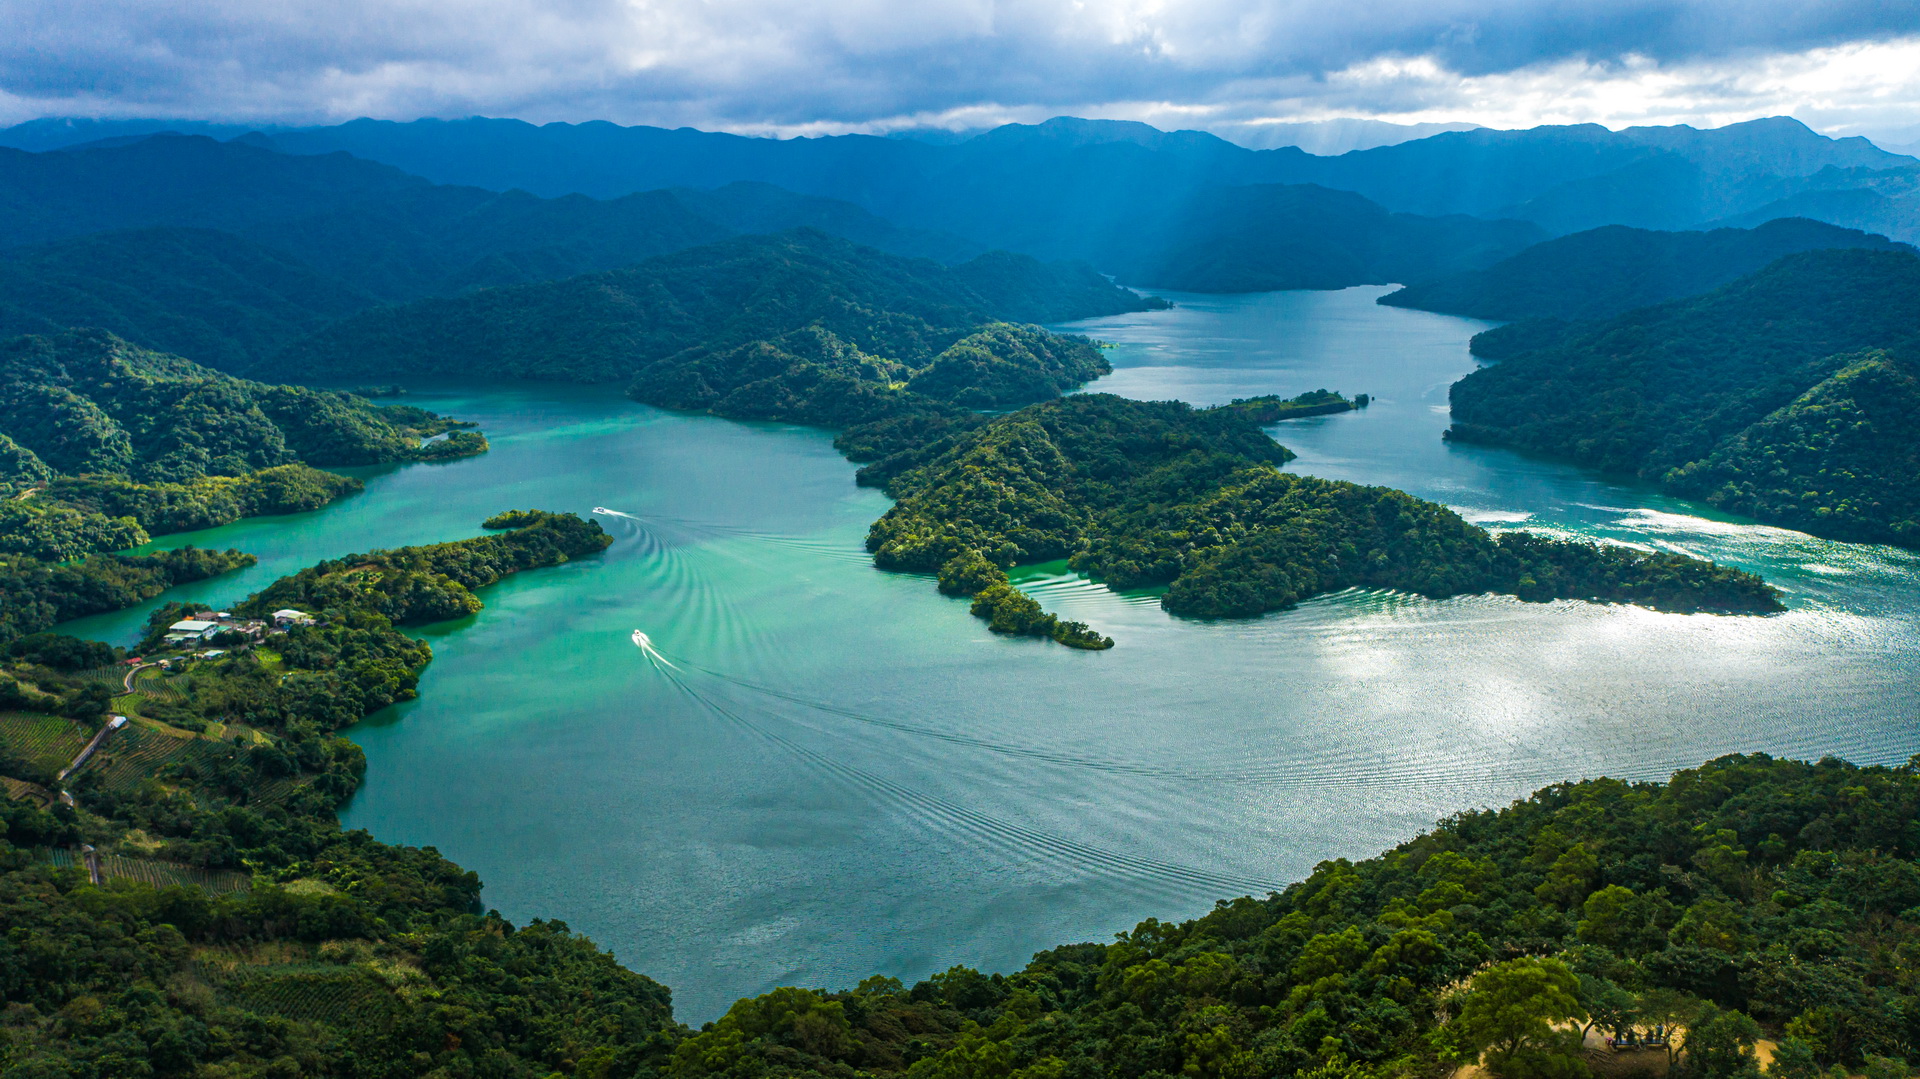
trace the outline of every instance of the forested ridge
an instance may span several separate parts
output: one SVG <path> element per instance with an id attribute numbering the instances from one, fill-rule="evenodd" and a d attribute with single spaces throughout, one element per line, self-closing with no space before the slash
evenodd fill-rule
<path id="1" fill-rule="evenodd" d="M 486 439 L 465 425 L 410 406 L 378 406 L 353 394 L 244 381 L 180 358 L 142 350 L 100 330 L 75 330 L 47 336 L 24 336 L 0 343 L 0 509 L 0 550 L 52 561 L 136 546 L 155 534 L 211 527 L 245 516 L 310 510 L 360 488 L 360 482 L 313 467 L 446 458 L 484 451 Z M 423 445 L 423 439 L 442 433 L 449 437 Z"/>
<path id="2" fill-rule="evenodd" d="M 1484 268 L 1427 278 L 1380 298 L 1378 303 L 1487 319 L 1508 320 L 1532 319 L 1589 320 L 1612 318 L 1638 308 L 1699 295 L 1761 270 L 1785 255 L 1823 249 L 1913 250 L 1886 237 L 1801 218 L 1782 218 L 1747 229 L 1720 228 L 1709 231 L 1666 232 L 1611 225 L 1542 242 Z"/>
<path id="3" fill-rule="evenodd" d="M 392 308 L 350 320 L 304 346 L 298 360 L 319 370 L 456 371 L 589 380 L 630 378 L 629 394 L 647 403 L 738 418 L 794 421 L 840 429 L 839 448 L 868 465 L 861 482 L 883 485 L 902 502 L 875 526 L 868 545 L 881 567 L 939 574 L 941 590 L 966 597 L 994 631 L 1098 649 L 1114 642 L 1082 623 L 1058 620 L 1007 581 L 1007 567 L 1062 557 L 1120 587 L 1167 585 L 1166 608 L 1194 616 L 1252 616 L 1350 586 L 1403 588 L 1435 596 L 1498 590 L 1531 599 L 1574 597 L 1642 603 L 1672 610 L 1777 611 L 1775 594 L 1755 577 L 1688 558 L 1521 536 L 1497 540 L 1442 508 L 1390 491 L 1288 476 L 1273 469 L 1289 457 L 1258 425 L 1354 405 L 1336 393 L 1253 399 L 1201 414 L 1176 404 L 1144 405 L 1104 395 L 1058 398 L 1061 393 L 1110 370 L 1091 341 L 984 318 L 1011 307 L 1036 320 L 1154 305 L 1084 269 L 995 254 L 952 268 L 889 256 L 809 231 L 713 244 L 605 275 Z M 980 410 L 1019 410 L 995 419 Z"/>
<path id="4" fill-rule="evenodd" d="M 1165 303 L 1119 288 L 1083 264 L 1043 264 L 1027 257 L 991 253 L 954 267 L 886 254 L 806 228 L 770 236 L 742 237 L 653 258 L 627 269 L 378 309 L 345 320 L 290 349 L 261 371 L 309 370 L 339 376 L 444 373 L 598 382 L 630 379 L 661 362 L 679 363 L 683 352 L 711 354 L 818 328 L 866 353 L 918 367 L 983 325 L 1002 321 L 1051 322 L 1160 307 Z"/>
<path id="5" fill-rule="evenodd" d="M 1920 475 L 1912 433 L 1920 408 L 1912 366 L 1920 340 L 1920 257 L 1903 251 L 1825 250 L 1787 256 L 1757 273 L 1702 296 L 1651 307 L 1598 323 L 1519 322 L 1477 336 L 1474 351 L 1497 362 L 1454 384 L 1452 438 L 1551 453 L 1655 482 L 1730 511 L 1843 540 L 1920 543 Z"/>
<path id="6" fill-rule="evenodd" d="M 51 564 L 23 555 L 0 555 L 0 647 L 70 619 L 126 608 L 153 597 L 174 586 L 208 578 L 254 563 L 254 557 L 235 550 L 213 551 L 189 547 L 143 555 L 95 554 L 69 564 Z"/>

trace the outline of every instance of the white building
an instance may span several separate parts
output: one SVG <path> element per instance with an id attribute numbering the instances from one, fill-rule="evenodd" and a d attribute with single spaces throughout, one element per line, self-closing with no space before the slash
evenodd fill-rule
<path id="1" fill-rule="evenodd" d="M 169 627 L 165 640 L 170 643 L 182 643 L 195 640 L 209 639 L 223 628 L 218 622 L 190 619 L 176 622 Z"/>

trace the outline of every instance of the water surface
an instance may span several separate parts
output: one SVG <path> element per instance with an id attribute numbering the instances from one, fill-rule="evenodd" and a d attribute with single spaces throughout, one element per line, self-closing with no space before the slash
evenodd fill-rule
<path id="1" fill-rule="evenodd" d="M 1020 575 L 1050 608 L 1118 639 L 1105 654 L 995 638 L 925 579 L 873 570 L 860 548 L 867 524 L 887 507 L 816 430 L 668 414 L 593 388 L 528 386 L 419 393 L 413 402 L 482 421 L 495 448 L 479 459 L 367 472 L 368 492 L 315 514 L 247 522 L 165 541 L 239 546 L 262 556 L 260 567 L 179 593 L 227 600 L 295 568 L 351 550 L 476 535 L 482 518 L 508 506 L 592 512 L 617 538 L 607 553 L 484 589 L 485 612 L 426 632 L 437 652 L 419 697 L 352 730 L 371 766 L 346 822 L 390 841 L 434 845 L 487 880 L 486 901 L 512 918 L 559 917 L 674 989 L 680 1016 L 696 1023 L 778 983 L 843 987 L 875 971 L 913 979 L 955 963 L 1011 970 L 1042 946 L 1106 937 L 1146 916 L 1192 916 L 1220 898 L 1285 884 L 1329 856 L 1365 857 L 1462 808 L 1499 804 L 1555 780 L 1603 774 L 1649 779 L 1733 750 L 1893 763 L 1920 751 L 1920 558 L 1891 548 L 1838 544 L 1740 521 L 1552 462 L 1443 443 L 1446 385 L 1473 367 L 1465 342 L 1483 324 L 1373 305 L 1380 289 L 1180 298 L 1178 308 L 1077 325 L 1114 343 L 1115 373 L 1095 389 L 1202 403 L 1324 387 L 1376 396 L 1370 410 L 1276 425 L 1304 473 L 1403 487 L 1494 526 L 1524 525 L 1682 550 L 1757 570 L 1789 590 L 1790 613 L 1767 619 L 1666 615 L 1630 608 L 1478 597 L 1439 601 L 1357 590 L 1258 620 L 1207 624 L 1169 619 L 1148 596 L 1118 596 L 1051 566 Z M 135 610 L 70 627 L 124 640 L 144 613 Z M 635 629 L 659 646 L 669 668 L 635 645 Z"/>

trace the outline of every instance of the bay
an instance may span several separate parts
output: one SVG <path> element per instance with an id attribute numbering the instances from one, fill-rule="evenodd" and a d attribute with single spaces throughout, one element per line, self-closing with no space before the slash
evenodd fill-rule
<path id="1" fill-rule="evenodd" d="M 1485 324 L 1374 305 L 1381 288 L 1337 292 L 1175 297 L 1176 308 L 1068 326 L 1111 342 L 1115 373 L 1090 389 L 1203 403 L 1324 387 L 1375 396 L 1368 410 L 1275 425 L 1301 473 L 1402 487 L 1493 527 L 1521 526 L 1684 551 L 1757 571 L 1788 591 L 1789 613 L 1765 619 L 1667 615 L 1626 607 L 1351 591 L 1257 620 L 1205 624 L 1168 618 L 1150 594 L 1116 594 L 1054 566 L 1026 567 L 1016 578 L 1053 610 L 1117 638 L 1105 654 L 996 638 L 926 579 L 872 569 L 861 541 L 887 500 L 859 487 L 823 431 L 667 413 L 623 400 L 612 387 L 419 387 L 409 401 L 481 422 L 494 449 L 476 460 L 361 471 L 368 491 L 322 511 L 163 539 L 252 550 L 260 566 L 166 596 L 230 600 L 303 565 L 358 549 L 466 537 L 493 511 L 524 506 L 592 513 L 617 539 L 605 554 L 486 588 L 483 613 L 424 631 L 437 652 L 419 696 L 352 729 L 370 767 L 345 821 L 390 841 L 434 846 L 487 881 L 486 902 L 514 919 L 560 918 L 675 990 L 677 1014 L 696 1023 L 777 984 L 842 987 L 875 972 L 912 980 L 956 963 L 1007 971 L 1053 943 L 1103 939 L 1145 917 L 1190 917 L 1218 899 L 1285 885 L 1326 857 L 1366 857 L 1459 810 L 1500 804 L 1553 781 L 1599 775 L 1652 779 L 1731 751 L 1897 763 L 1920 749 L 1920 556 L 1893 548 L 1840 544 L 1736 519 L 1556 462 L 1443 442 L 1447 385 L 1474 366 L 1465 342 Z M 145 608 L 68 624 L 67 631 L 126 641 Z"/>

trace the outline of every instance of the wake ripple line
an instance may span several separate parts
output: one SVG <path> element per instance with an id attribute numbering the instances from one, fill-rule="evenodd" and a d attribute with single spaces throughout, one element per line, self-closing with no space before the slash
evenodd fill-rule
<path id="1" fill-rule="evenodd" d="M 1106 850 L 1031 829 L 910 789 L 892 781 L 835 760 L 763 728 L 684 683 L 674 672 L 662 670 L 681 690 L 716 713 L 840 779 L 884 796 L 886 800 L 917 808 L 922 816 L 940 819 L 950 827 L 998 849 L 1046 861 L 1062 862 L 1079 870 L 1145 884 L 1151 882 L 1186 892 L 1195 888 L 1255 895 L 1284 887 L 1273 882 L 1215 872 Z"/>
<path id="2" fill-rule="evenodd" d="M 1386 780 L 1427 785 L 1462 782 L 1459 769 L 1435 764 L 1408 770 L 1370 764 L 1356 754 L 1345 758 L 1319 757 L 1308 767 L 1296 762 L 1281 762 L 1257 768 L 1230 770 L 1179 770 L 1104 758 L 1076 756 L 1037 748 L 1004 743 L 872 715 L 796 695 L 683 660 L 688 668 L 742 688 L 817 711 L 890 730 L 1048 764 L 1163 780 L 1244 783 L 1280 790 L 1321 790 L 1366 788 Z"/>

